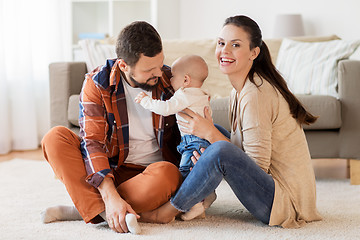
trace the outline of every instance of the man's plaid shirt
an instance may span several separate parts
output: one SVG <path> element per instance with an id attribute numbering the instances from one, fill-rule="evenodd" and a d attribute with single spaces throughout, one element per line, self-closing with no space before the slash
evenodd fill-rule
<path id="1" fill-rule="evenodd" d="M 129 148 L 129 128 L 125 94 L 122 82 L 123 77 L 117 63 L 117 59 L 107 60 L 106 64 L 95 69 L 86 75 L 80 96 L 80 108 L 79 117 L 81 144 L 81 150 L 86 169 L 88 175 L 86 179 L 89 183 L 95 187 L 99 186 L 106 175 L 108 175 L 113 178 L 112 169 L 122 165 L 128 154 Z M 176 147 L 180 141 L 180 135 L 176 123 L 175 115 L 164 117 L 153 113 L 153 126 L 155 135 L 160 148 L 162 151 L 163 160 L 171 162 L 178 166 L 180 156 L 176 151 Z M 173 95 L 173 90 L 170 84 L 171 71 L 169 67 L 164 65 L 162 69 L 163 74 L 159 81 L 158 87 L 153 90 L 152 97 L 156 99 L 167 100 Z"/>

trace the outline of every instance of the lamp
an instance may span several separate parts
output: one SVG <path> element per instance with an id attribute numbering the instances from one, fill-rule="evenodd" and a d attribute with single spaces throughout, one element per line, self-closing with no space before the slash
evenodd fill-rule
<path id="1" fill-rule="evenodd" d="M 280 14 L 276 16 L 274 30 L 274 37 L 277 38 L 289 37 L 296 36 L 300 36 L 304 35 L 304 28 L 301 14 Z"/>

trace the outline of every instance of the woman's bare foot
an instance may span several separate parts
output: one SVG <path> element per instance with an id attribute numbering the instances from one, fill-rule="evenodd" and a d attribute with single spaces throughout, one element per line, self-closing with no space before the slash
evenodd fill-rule
<path id="1" fill-rule="evenodd" d="M 181 212 L 179 211 L 168 202 L 156 209 L 148 212 L 144 212 L 140 214 L 139 213 L 140 217 L 139 222 L 156 223 L 165 224 L 174 221 L 175 217 Z"/>

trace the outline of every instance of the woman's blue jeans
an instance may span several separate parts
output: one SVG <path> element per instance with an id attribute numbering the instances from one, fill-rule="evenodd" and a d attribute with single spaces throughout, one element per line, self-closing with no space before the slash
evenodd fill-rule
<path id="1" fill-rule="evenodd" d="M 188 211 L 192 206 L 201 201 L 216 189 L 223 178 L 225 179 L 239 200 L 249 212 L 262 222 L 267 224 L 269 223 L 275 190 L 275 185 L 271 176 L 263 171 L 246 153 L 233 144 L 226 141 L 219 141 L 210 145 L 201 156 L 196 164 L 181 186 L 176 194 L 171 200 L 171 204 L 177 209 L 184 212 Z"/>

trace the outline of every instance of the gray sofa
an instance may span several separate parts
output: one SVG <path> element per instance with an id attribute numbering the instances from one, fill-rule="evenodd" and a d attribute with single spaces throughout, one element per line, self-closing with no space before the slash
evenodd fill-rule
<path id="1" fill-rule="evenodd" d="M 313 125 L 304 127 L 312 158 L 337 158 L 350 159 L 351 177 L 352 184 L 360 184 L 360 164 L 360 141 L 360 61 L 348 60 L 343 60 L 338 63 L 338 87 L 339 99 L 330 96 L 302 95 L 296 95 L 299 99 L 307 108 L 311 113 L 319 117 L 318 121 Z M 50 114 L 51 126 L 63 125 L 78 133 L 79 129 L 77 121 L 78 117 L 78 104 L 80 91 L 87 69 L 85 62 L 60 62 L 50 64 L 49 68 L 50 72 Z M 220 124 L 229 130 L 228 111 L 228 104 L 229 98 L 214 91 L 220 88 L 223 92 L 225 87 L 217 86 L 212 88 L 211 81 L 206 87 L 212 89 L 212 95 L 216 95 L 211 101 L 214 122 Z M 181 43 L 174 41 L 164 41 L 164 51 L 167 57 L 164 62 L 168 64 L 180 54 L 182 55 L 187 54 L 180 48 L 188 46 L 195 46 L 191 41 L 182 41 Z M 267 42 L 271 52 L 275 57 L 279 46 L 278 41 L 275 46 L 271 41 Z M 190 52 L 197 54 L 202 55 L 208 63 L 211 72 L 213 67 L 218 68 L 201 52 L 197 53 L 194 49 Z M 226 84 L 226 91 L 232 87 L 224 80 Z M 204 54 L 214 54 L 212 49 Z M 203 49 L 206 44 L 201 44 Z M 213 42 L 208 46 L 214 46 Z M 209 78 L 212 77 L 210 73 Z"/>

